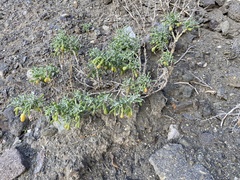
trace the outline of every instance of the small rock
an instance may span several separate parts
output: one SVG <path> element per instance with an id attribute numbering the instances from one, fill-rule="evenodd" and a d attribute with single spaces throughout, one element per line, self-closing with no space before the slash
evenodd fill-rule
<path id="1" fill-rule="evenodd" d="M 76 34 L 80 34 L 81 30 L 78 26 L 76 26 L 74 27 L 74 31 Z"/>
<path id="2" fill-rule="evenodd" d="M 13 107 L 7 107 L 3 112 L 4 117 L 5 117 L 9 120 L 11 120 L 15 118 L 14 109 Z"/>
<path id="3" fill-rule="evenodd" d="M 13 148 L 15 149 L 11 149 L 7 150 L 1 155 L 0 160 L 0 175 L 1 179 L 14 179 L 16 178 L 23 173 L 26 169 L 26 168 L 22 163 L 22 158 L 20 153 L 17 149 Z"/>
<path id="4" fill-rule="evenodd" d="M 200 143 L 204 146 L 208 146 L 212 144 L 214 141 L 214 137 L 211 133 L 207 132 L 203 132 L 205 133 L 201 133 L 199 136 Z"/>
<path id="5" fill-rule="evenodd" d="M 223 21 L 224 17 L 224 16 L 221 10 L 217 9 L 215 9 L 209 12 L 208 13 L 207 15 L 210 21 L 209 24 L 209 28 L 216 31 L 220 31 L 219 24 Z"/>
<path id="6" fill-rule="evenodd" d="M 42 134 L 41 132 L 42 136 L 48 137 L 51 137 L 55 135 L 58 131 L 58 129 L 52 126 L 49 127 L 44 129 L 43 128 Z"/>
<path id="7" fill-rule="evenodd" d="M 192 144 L 186 137 L 184 137 L 180 139 L 179 142 L 181 144 L 185 147 L 189 147 L 193 145 Z"/>
<path id="8" fill-rule="evenodd" d="M 184 81 L 189 82 L 193 80 L 194 76 L 192 74 L 188 73 L 187 73 L 182 76 L 183 80 Z"/>
<path id="9" fill-rule="evenodd" d="M 13 144 L 14 147 L 20 146 L 22 142 L 19 138 L 20 137 L 15 137 Z"/>
<path id="10" fill-rule="evenodd" d="M 70 15 L 71 14 L 65 13 L 61 15 L 60 18 L 61 21 L 67 21 L 71 19 L 73 17 Z"/>
<path id="11" fill-rule="evenodd" d="M 136 38 L 136 34 L 135 34 L 130 26 L 126 27 L 122 30 L 127 34 L 129 34 L 127 35 L 131 38 Z"/>
<path id="12" fill-rule="evenodd" d="M 223 6 L 226 0 L 215 0 L 215 1 L 219 6 Z"/>
<path id="13" fill-rule="evenodd" d="M 181 144 L 167 144 L 161 149 L 155 152 L 155 154 L 151 155 L 149 161 L 154 168 L 155 171 L 159 178 L 163 180 L 164 179 L 168 180 L 185 179 L 198 179 L 211 180 L 213 179 L 209 172 L 201 165 L 200 164 L 196 164 L 192 166 L 188 164 L 185 156 L 185 152 Z"/>
<path id="14" fill-rule="evenodd" d="M 32 71 L 33 70 L 29 69 L 26 74 L 28 80 L 34 79 L 33 78 L 33 76 Z"/>
<path id="15" fill-rule="evenodd" d="M 45 152 L 43 148 L 40 152 L 38 152 L 36 159 L 36 166 L 34 170 L 34 174 L 39 173 L 41 170 L 44 162 L 45 156 Z"/>
<path id="16" fill-rule="evenodd" d="M 112 0 L 104 0 L 104 5 L 108 5 L 112 3 Z"/>
<path id="17" fill-rule="evenodd" d="M 4 19 L 4 15 L 6 15 L 2 12 L 0 12 L 0 20 Z"/>
<path id="18" fill-rule="evenodd" d="M 4 80 L 2 79 L 0 79 L 0 87 L 3 87 L 4 85 Z"/>
<path id="19" fill-rule="evenodd" d="M 160 93 L 156 93 L 150 96 L 149 98 L 151 106 L 152 115 L 159 116 L 159 117 L 161 116 L 161 112 L 164 107 L 165 107 L 166 103 L 166 101 L 164 95 L 163 96 L 162 92 L 158 92 Z"/>
<path id="20" fill-rule="evenodd" d="M 209 102 L 205 101 L 203 105 L 202 114 L 203 117 L 210 117 L 208 116 L 212 115 L 212 111 L 213 111 L 211 106 Z"/>
<path id="21" fill-rule="evenodd" d="M 9 68 L 8 64 L 4 63 L 1 62 L 0 65 L 0 78 L 4 78 L 9 69 Z"/>
<path id="22" fill-rule="evenodd" d="M 238 1 L 231 1 L 230 5 L 229 3 L 228 15 L 230 18 L 238 22 L 240 22 L 240 2 Z"/>
<path id="23" fill-rule="evenodd" d="M 213 8 L 215 5 L 215 1 L 213 0 L 200 0 L 199 5 L 202 7 L 207 8 L 210 9 L 208 8 Z"/>
<path id="24" fill-rule="evenodd" d="M 78 6 L 78 2 L 77 1 L 73 1 L 73 5 L 75 9 L 76 8 L 77 10 Z"/>
<path id="25" fill-rule="evenodd" d="M 183 86 L 182 89 L 181 87 L 179 91 L 182 91 L 182 94 L 184 98 L 190 98 L 191 97 L 193 92 L 193 88 L 189 86 Z"/>
<path id="26" fill-rule="evenodd" d="M 237 57 L 239 57 L 240 53 L 240 38 L 237 38 L 233 41 L 232 46 L 232 53 Z"/>
<path id="27" fill-rule="evenodd" d="M 226 92 L 224 87 L 220 87 L 217 91 L 217 92 L 216 96 L 221 99 L 226 100 L 227 100 Z"/>
<path id="28" fill-rule="evenodd" d="M 3 136 L 3 132 L 1 128 L 0 130 L 0 138 L 4 137 Z"/>
<path id="29" fill-rule="evenodd" d="M 218 22 L 215 20 L 210 20 L 208 24 L 208 26 L 210 30 L 214 30 L 219 26 L 219 22 Z"/>
<path id="30" fill-rule="evenodd" d="M 103 25 L 102 28 L 104 32 L 106 35 L 110 34 L 110 27 L 105 25 Z"/>
<path id="31" fill-rule="evenodd" d="M 228 31 L 229 31 L 230 25 L 228 21 L 227 20 L 225 21 L 220 23 L 219 26 L 221 30 L 223 35 L 227 35 Z"/>
<path id="32" fill-rule="evenodd" d="M 207 62 L 197 62 L 197 64 L 198 66 L 203 68 L 207 67 Z"/>
<path id="33" fill-rule="evenodd" d="M 168 141 L 173 139 L 177 139 L 180 135 L 179 131 L 178 130 L 178 126 L 176 125 L 171 124 L 169 128 L 168 138 L 167 139 Z"/>
<path id="34" fill-rule="evenodd" d="M 94 36 L 95 34 L 96 39 L 100 36 L 102 35 L 100 30 L 99 29 L 95 29 L 94 32 Z"/>
<path id="35" fill-rule="evenodd" d="M 227 80 L 229 86 L 235 87 L 239 88 L 240 86 L 240 72 L 236 72 L 238 73 L 233 73 L 228 75 Z"/>

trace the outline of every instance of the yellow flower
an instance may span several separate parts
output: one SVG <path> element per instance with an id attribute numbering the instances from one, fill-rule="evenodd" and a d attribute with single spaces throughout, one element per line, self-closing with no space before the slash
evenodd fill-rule
<path id="1" fill-rule="evenodd" d="M 20 121 L 23 122 L 26 120 L 26 116 L 25 113 L 22 113 L 20 116 Z"/>
<path id="2" fill-rule="evenodd" d="M 146 86 L 144 89 L 144 93 L 147 93 L 148 92 L 148 88 Z"/>
<path id="3" fill-rule="evenodd" d="M 178 27 L 182 25 L 182 23 L 180 22 L 178 23 L 176 23 L 177 28 Z"/>
<path id="4" fill-rule="evenodd" d="M 131 118 L 133 114 L 132 109 L 129 109 L 128 114 L 127 114 L 129 118 Z"/>
<path id="5" fill-rule="evenodd" d="M 117 71 L 116 67 L 112 67 L 111 70 L 112 72 L 116 72 Z"/>
<path id="6" fill-rule="evenodd" d="M 52 80 L 48 77 L 46 77 L 44 80 L 45 83 L 48 83 Z"/>
<path id="7" fill-rule="evenodd" d="M 124 71 L 128 70 L 127 69 L 127 67 L 125 66 L 121 69 Z"/>
<path id="8" fill-rule="evenodd" d="M 157 48 L 157 46 L 153 47 L 151 50 L 154 54 Z"/>
<path id="9" fill-rule="evenodd" d="M 68 130 L 70 129 L 70 124 L 68 123 L 67 122 L 64 126 L 65 129 Z"/>
<path id="10" fill-rule="evenodd" d="M 136 78 L 138 77 L 138 73 L 135 71 L 134 70 L 134 74 Z"/>
<path id="11" fill-rule="evenodd" d="M 39 84 L 40 80 L 36 80 L 35 83 L 35 84 Z"/>
<path id="12" fill-rule="evenodd" d="M 124 118 L 124 110 L 125 109 L 121 108 L 120 118 Z"/>

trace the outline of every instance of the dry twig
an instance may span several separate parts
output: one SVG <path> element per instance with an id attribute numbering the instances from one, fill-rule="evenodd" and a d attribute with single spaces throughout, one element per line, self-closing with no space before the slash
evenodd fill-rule
<path id="1" fill-rule="evenodd" d="M 193 88 L 198 95 L 199 93 L 195 87 L 193 86 L 188 82 L 177 82 L 173 84 L 182 84 L 187 85 Z"/>
<path id="2" fill-rule="evenodd" d="M 227 113 L 225 115 L 222 119 L 221 122 L 221 127 L 222 127 L 224 123 L 226 118 L 234 112 L 235 110 L 240 109 L 240 104 L 238 104 Z M 240 113 L 240 112 L 239 111 L 239 113 Z"/>
<path id="3" fill-rule="evenodd" d="M 175 65 L 180 62 L 187 53 L 189 53 L 191 48 L 195 47 L 196 46 L 192 46 L 188 47 L 188 49 L 183 53 L 185 54 L 181 54 L 183 55 L 173 64 Z"/>

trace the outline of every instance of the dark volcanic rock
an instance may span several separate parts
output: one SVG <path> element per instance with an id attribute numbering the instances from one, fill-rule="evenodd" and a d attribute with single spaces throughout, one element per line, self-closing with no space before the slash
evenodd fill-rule
<path id="1" fill-rule="evenodd" d="M 16 136 L 19 136 L 22 132 L 25 126 L 26 127 L 28 123 L 28 121 L 22 122 L 24 123 L 20 122 L 20 120 L 18 116 L 15 116 L 14 112 L 14 108 L 13 107 L 9 107 L 4 110 L 3 115 L 8 119 L 8 123 L 9 129 L 11 133 L 12 134 Z"/>
<path id="2" fill-rule="evenodd" d="M 160 179 L 176 180 L 177 179 L 198 179 L 211 180 L 213 179 L 211 175 L 209 173 L 202 165 L 198 164 L 191 166 L 187 163 L 187 161 L 185 157 L 185 152 L 181 144 L 167 144 L 161 149 L 156 152 L 151 156 L 149 160 L 150 162 L 153 166 L 157 175 L 158 175 Z"/>
<path id="3" fill-rule="evenodd" d="M 24 165 L 22 163 L 22 159 L 21 155 L 17 149 L 9 149 L 4 152 L 0 158 L 0 175 L 1 179 L 7 180 L 13 179 L 17 177 L 23 173 L 26 169 Z"/>

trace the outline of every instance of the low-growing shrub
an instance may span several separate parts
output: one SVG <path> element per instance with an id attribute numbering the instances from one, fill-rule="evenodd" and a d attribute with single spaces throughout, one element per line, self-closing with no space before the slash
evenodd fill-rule
<path id="1" fill-rule="evenodd" d="M 30 81 L 35 83 L 38 84 L 39 82 L 43 82 L 46 83 L 50 82 L 53 77 L 57 74 L 59 73 L 59 71 L 57 67 L 50 65 L 43 67 L 33 67 L 30 71 L 30 79 L 29 79 Z"/>
<path id="2" fill-rule="evenodd" d="M 29 116 L 31 112 L 31 110 L 41 111 L 43 107 L 44 102 L 43 97 L 44 96 L 37 96 L 32 93 L 31 94 L 27 94 L 16 96 L 18 97 L 13 98 L 10 104 L 10 106 L 13 106 L 14 108 L 15 115 L 19 115 L 17 114 L 21 113 L 20 117 L 20 121 L 23 122 L 26 120 L 27 116 Z"/>

